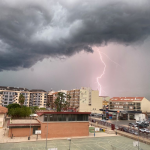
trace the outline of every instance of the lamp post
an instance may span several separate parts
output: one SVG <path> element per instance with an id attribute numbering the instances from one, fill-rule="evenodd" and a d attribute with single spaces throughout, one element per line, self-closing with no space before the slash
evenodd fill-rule
<path id="1" fill-rule="evenodd" d="M 47 128 L 46 141 L 46 150 L 47 150 L 47 141 L 48 131 L 48 115 L 47 117 Z M 51 118 L 53 116 L 49 116 Z"/>
<path id="2" fill-rule="evenodd" d="M 34 116 L 32 117 L 37 117 L 39 115 L 35 114 L 31 114 L 30 117 L 30 133 L 28 139 L 29 140 L 30 140 L 31 132 L 31 117 Z"/>
<path id="3" fill-rule="evenodd" d="M 69 150 L 70 150 L 71 142 L 71 138 L 66 139 L 69 141 L 70 141 L 69 146 Z"/>

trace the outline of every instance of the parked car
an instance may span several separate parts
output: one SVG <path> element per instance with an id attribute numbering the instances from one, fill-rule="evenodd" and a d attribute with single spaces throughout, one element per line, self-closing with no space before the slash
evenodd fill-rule
<path id="1" fill-rule="evenodd" d="M 138 125 L 133 123 L 132 126 L 133 127 L 138 127 Z"/>
<path id="2" fill-rule="evenodd" d="M 134 130 L 130 129 L 129 128 L 129 133 L 134 134 L 136 132 Z"/>
<path id="3" fill-rule="evenodd" d="M 147 120 L 143 121 L 145 124 L 149 124 L 149 122 L 150 121 Z"/>
<path id="4" fill-rule="evenodd" d="M 143 129 L 139 129 L 139 131 L 143 132 L 143 133 L 149 130 L 145 128 L 141 128 Z"/>
<path id="5" fill-rule="evenodd" d="M 134 123 L 130 123 L 127 125 L 132 126 L 134 125 Z"/>
<path id="6" fill-rule="evenodd" d="M 149 125 L 142 122 L 141 124 L 137 124 L 139 128 L 147 128 L 148 126 Z"/>
<path id="7" fill-rule="evenodd" d="M 123 131 L 128 132 L 128 129 L 124 127 L 123 126 Z"/>
<path id="8" fill-rule="evenodd" d="M 150 134 L 150 131 L 148 130 L 145 131 L 147 132 L 145 133 Z"/>
<path id="9" fill-rule="evenodd" d="M 102 117 L 102 114 L 96 114 L 97 117 Z"/>
<path id="10" fill-rule="evenodd" d="M 100 121 L 105 122 L 108 120 L 103 119 Z"/>
<path id="11" fill-rule="evenodd" d="M 135 135 L 139 135 L 137 131 L 134 132 Z"/>
<path id="12" fill-rule="evenodd" d="M 143 122 L 139 121 L 136 121 L 136 124 L 141 124 Z"/>

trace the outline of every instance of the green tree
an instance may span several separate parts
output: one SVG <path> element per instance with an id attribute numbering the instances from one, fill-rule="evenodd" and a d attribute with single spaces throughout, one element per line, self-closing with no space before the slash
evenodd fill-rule
<path id="1" fill-rule="evenodd" d="M 67 109 L 70 105 L 69 101 L 68 103 L 67 100 L 64 99 L 69 98 L 70 100 L 71 96 L 66 94 L 62 92 L 58 92 L 57 97 L 54 103 L 56 108 L 57 112 L 61 112 L 63 108 L 64 109 Z"/>
<path id="2" fill-rule="evenodd" d="M 25 99 L 24 95 L 22 94 L 20 94 L 19 98 L 19 102 L 21 106 L 22 107 L 24 103 Z"/>
<path id="3" fill-rule="evenodd" d="M 36 113 L 36 111 L 40 109 L 39 108 L 38 106 L 34 106 L 30 107 L 30 108 L 32 112 L 32 113 Z"/>
<path id="4" fill-rule="evenodd" d="M 5 107 L 9 109 L 8 110 L 12 108 L 20 108 L 21 106 L 19 104 L 16 103 L 10 104 L 7 106 Z"/>
<path id="5" fill-rule="evenodd" d="M 29 117 L 31 113 L 31 109 L 28 107 L 24 106 L 20 108 L 19 107 L 10 109 L 9 114 L 12 118 L 16 117 L 20 118 L 18 117 Z"/>
<path id="6" fill-rule="evenodd" d="M 46 106 L 50 107 L 50 102 L 48 102 L 47 101 Z"/>
<path id="7" fill-rule="evenodd" d="M 17 103 L 10 104 L 7 107 L 8 108 L 8 115 L 9 115 L 14 112 L 12 112 L 13 109 L 15 109 L 15 108 L 21 108 L 21 106 L 18 104 Z M 11 109 L 12 109 L 12 110 Z M 10 110 L 11 110 L 11 111 Z"/>

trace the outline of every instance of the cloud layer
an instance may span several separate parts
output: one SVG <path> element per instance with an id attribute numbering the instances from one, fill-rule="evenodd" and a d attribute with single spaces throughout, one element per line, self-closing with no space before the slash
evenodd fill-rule
<path id="1" fill-rule="evenodd" d="M 64 0 L 56 1 L 40 0 L 32 1 L 28 0 L 24 1 L 20 0 L 7 0 L 3 1 L 0 1 L 0 71 L 7 70 L 16 70 L 22 68 L 29 68 L 38 61 L 50 57 L 63 56 L 61 55 L 69 56 L 82 50 L 93 53 L 92 46 L 106 44 L 109 42 L 115 42 L 125 44 L 130 44 L 142 41 L 148 37 L 150 33 L 150 2 L 147 0 L 132 1 L 126 0 L 106 0 L 104 3 L 97 0 L 91 1 L 86 0 L 81 1 L 77 0 L 68 1 Z"/>

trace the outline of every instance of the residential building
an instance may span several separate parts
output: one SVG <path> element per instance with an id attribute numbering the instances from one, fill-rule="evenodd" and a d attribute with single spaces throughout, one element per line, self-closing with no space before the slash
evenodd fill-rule
<path id="1" fill-rule="evenodd" d="M 41 138 L 54 138 L 67 137 L 84 136 L 88 136 L 89 134 L 89 126 L 88 115 L 91 113 L 87 112 L 58 112 L 40 111 L 36 113 L 38 114 L 38 115 L 37 119 L 33 120 L 13 120 L 10 122 L 8 122 L 9 132 L 9 137 L 15 136 L 16 137 L 24 137 L 29 136 L 33 134 L 35 134 L 35 130 L 41 130 Z M 31 131 L 30 128 L 30 122 L 31 124 Z"/>
<path id="2" fill-rule="evenodd" d="M 103 107 L 103 97 L 100 97 L 99 95 L 99 91 L 97 90 L 93 90 L 91 94 L 91 112 L 94 113 L 100 113 L 101 115 L 102 111 L 99 110 Z"/>
<path id="3" fill-rule="evenodd" d="M 6 115 L 8 111 L 8 109 L 2 106 L 0 106 L 0 127 L 1 129 L 4 125 L 6 117 Z"/>
<path id="4" fill-rule="evenodd" d="M 136 118 L 137 118 L 137 114 L 145 113 L 146 112 L 150 112 L 150 101 L 148 100 L 144 97 L 114 97 L 110 99 L 109 104 L 109 109 L 112 113 L 114 115 L 114 119 L 116 116 L 116 119 L 126 119 L 124 120 L 129 119 L 127 120 L 131 119 L 134 119 L 136 114 Z"/>
<path id="5" fill-rule="evenodd" d="M 29 106 L 30 93 L 28 89 L 24 88 L 8 87 L 4 86 L 0 86 L 0 105 L 1 105 L 5 107 L 10 104 L 15 103 L 19 103 L 19 98 L 20 94 L 23 94 L 25 97 L 24 105 L 27 106 Z"/>
<path id="6" fill-rule="evenodd" d="M 57 93 L 59 92 L 51 91 L 50 91 L 47 96 L 47 103 L 50 105 L 50 109 L 54 109 L 54 102 L 57 97 Z"/>
<path id="7" fill-rule="evenodd" d="M 92 91 L 91 88 L 83 87 L 80 89 L 80 99 L 79 108 L 79 112 L 91 112 L 92 108 L 91 107 L 91 95 Z"/>
<path id="8" fill-rule="evenodd" d="M 97 90 L 93 90 L 89 88 L 85 87 L 82 87 L 80 90 L 80 101 L 79 112 L 86 112 L 99 113 L 103 113 L 98 109 L 101 109 L 103 106 L 104 97 L 100 97 L 99 95 L 99 91 Z"/>
<path id="9" fill-rule="evenodd" d="M 74 90 L 67 91 L 67 95 L 70 95 L 71 97 L 72 98 L 67 98 L 67 100 L 70 104 L 70 109 L 77 111 L 78 111 L 79 107 L 80 95 L 80 89 L 72 89 Z"/>
<path id="10" fill-rule="evenodd" d="M 31 106 L 46 107 L 47 101 L 47 92 L 45 90 L 37 89 L 33 89 L 31 90 L 30 91 L 30 106 Z"/>

